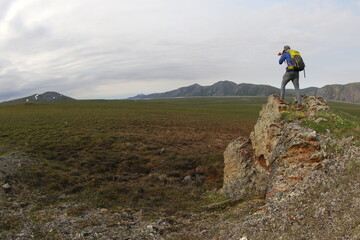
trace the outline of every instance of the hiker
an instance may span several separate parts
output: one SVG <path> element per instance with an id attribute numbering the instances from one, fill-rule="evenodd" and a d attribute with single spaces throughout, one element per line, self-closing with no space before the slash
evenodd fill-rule
<path id="1" fill-rule="evenodd" d="M 297 51 L 291 50 L 290 46 L 286 45 L 285 45 L 282 54 L 280 51 L 278 55 L 281 56 L 279 60 L 279 62 L 280 66 L 285 60 L 287 63 L 286 71 L 285 73 L 281 84 L 280 99 L 277 99 L 278 103 L 283 104 L 284 99 L 285 95 L 285 87 L 290 80 L 293 84 L 296 92 L 298 105 L 296 109 L 297 110 L 303 109 L 302 108 L 302 98 L 299 87 L 299 71 L 295 70 L 294 71 L 294 67 L 292 63 L 292 57 L 290 53 L 290 51 L 295 51 L 293 52 L 299 53 Z"/>

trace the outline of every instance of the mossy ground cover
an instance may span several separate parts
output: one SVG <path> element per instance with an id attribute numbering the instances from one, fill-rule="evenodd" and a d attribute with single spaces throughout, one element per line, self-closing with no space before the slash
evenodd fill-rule
<path id="1" fill-rule="evenodd" d="M 146 209 L 158 212 L 174 213 L 179 210 L 191 210 L 213 202 L 213 198 L 207 196 L 206 191 L 220 188 L 222 184 L 223 166 L 223 152 L 230 141 L 239 136 L 247 136 L 255 123 L 265 98 L 197 98 L 193 99 L 173 99 L 129 101 L 125 100 L 99 101 L 80 101 L 55 104 L 37 104 L 0 107 L 0 142 L 4 151 L 19 151 L 28 153 L 34 160 L 33 164 L 25 168 L 18 174 L 17 181 L 27 184 L 29 188 L 42 192 L 46 198 L 42 198 L 40 205 L 49 205 L 65 201 L 80 202 L 90 207 L 103 207 L 107 208 L 118 207 L 138 209 Z M 189 184 L 181 181 L 186 175 L 195 177 L 196 173 L 206 177 L 200 181 L 194 181 Z M 66 194 L 66 198 L 59 197 Z M 159 154 L 162 149 L 166 150 Z"/>

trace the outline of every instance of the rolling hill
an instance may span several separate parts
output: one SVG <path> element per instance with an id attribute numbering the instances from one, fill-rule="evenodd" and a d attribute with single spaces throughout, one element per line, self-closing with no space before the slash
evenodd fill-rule
<path id="1" fill-rule="evenodd" d="M 329 100 L 341 101 L 350 102 L 360 103 L 360 82 L 355 82 L 357 83 L 352 83 L 344 85 L 337 84 L 335 85 L 327 85 L 321 88 L 317 89 L 316 94 L 317 95 Z"/>
<path id="2" fill-rule="evenodd" d="M 6 105 L 25 104 L 42 103 L 51 102 L 58 102 L 63 101 L 76 100 L 72 98 L 61 94 L 56 92 L 52 92 L 50 91 L 42 94 L 36 94 L 29 96 L 13 100 L 4 102 L 1 102 L 0 105 Z"/>

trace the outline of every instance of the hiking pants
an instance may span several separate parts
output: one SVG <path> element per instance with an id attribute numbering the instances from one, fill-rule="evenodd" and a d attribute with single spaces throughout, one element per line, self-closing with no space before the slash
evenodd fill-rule
<path id="1" fill-rule="evenodd" d="M 293 84 L 295 89 L 298 102 L 298 105 L 302 105 L 302 99 L 299 87 L 299 72 L 295 71 L 288 71 L 284 74 L 283 79 L 281 85 L 280 99 L 283 100 L 284 100 L 285 94 L 285 87 L 289 81 L 292 81 Z"/>

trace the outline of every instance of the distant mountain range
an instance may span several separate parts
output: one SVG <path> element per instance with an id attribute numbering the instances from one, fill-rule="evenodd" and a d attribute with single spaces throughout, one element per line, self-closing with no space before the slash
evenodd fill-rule
<path id="1" fill-rule="evenodd" d="M 35 94 L 30 96 L 17 99 L 0 103 L 0 105 L 6 105 L 25 104 L 43 103 L 52 102 L 58 102 L 63 101 L 76 100 L 72 98 L 61 94 L 56 92 L 46 92 L 42 94 Z"/>
<path id="2" fill-rule="evenodd" d="M 130 99 L 151 99 L 166 98 L 189 97 L 200 97 L 243 96 L 247 96 L 266 97 L 272 94 L 279 94 L 280 89 L 269 85 L 258 85 L 246 83 L 242 83 L 238 84 L 230 81 L 221 81 L 209 86 L 203 86 L 196 84 L 170 91 L 161 93 L 155 93 L 146 95 L 142 94 L 129 98 Z M 350 83 L 351 84 L 341 85 L 339 84 L 329 85 L 319 88 L 313 87 L 302 89 L 300 93 L 311 96 L 319 96 L 328 100 L 360 103 L 360 82 Z M 26 97 L 4 102 L 0 102 L 0 105 L 30 104 L 41 103 L 67 101 L 76 100 L 72 98 L 56 92 L 49 91 L 42 94 L 36 94 Z M 286 97 L 295 97 L 295 89 L 286 89 Z"/>
<path id="3" fill-rule="evenodd" d="M 142 94 L 136 96 L 128 99 L 144 99 L 165 98 L 188 97 L 222 96 L 252 96 L 265 97 L 274 94 L 279 94 L 280 89 L 269 85 L 259 85 L 244 83 L 239 84 L 229 81 L 220 81 L 210 86 L 203 86 L 196 84 L 170 91 L 162 93 L 155 93 L 146 95 Z M 321 88 L 312 87 L 303 89 L 300 90 L 302 94 L 314 96 L 319 96 L 329 100 L 360 103 L 360 82 L 343 85 L 327 85 Z M 286 89 L 286 97 L 291 97 L 295 96 L 295 89 Z"/>

